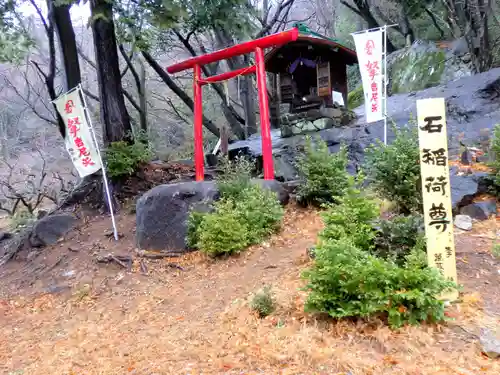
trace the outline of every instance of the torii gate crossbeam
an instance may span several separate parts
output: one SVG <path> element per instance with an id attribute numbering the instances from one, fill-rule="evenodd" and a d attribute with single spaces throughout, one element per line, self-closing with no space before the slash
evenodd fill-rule
<path id="1" fill-rule="evenodd" d="M 194 113 L 194 134 L 196 181 L 204 181 L 204 157 L 202 132 L 203 128 L 202 120 L 203 116 L 202 99 L 202 89 L 203 85 L 233 78 L 240 75 L 256 73 L 260 113 L 262 148 L 264 177 L 267 181 L 274 179 L 274 168 L 272 154 L 272 148 L 270 132 L 270 118 L 265 68 L 264 49 L 279 46 L 297 40 L 299 33 L 298 27 L 289 30 L 246 42 L 211 53 L 194 57 L 168 67 L 167 70 L 171 75 L 188 69 L 193 69 Z M 210 77 L 202 78 L 201 66 L 252 52 L 255 53 L 255 65 Z"/>

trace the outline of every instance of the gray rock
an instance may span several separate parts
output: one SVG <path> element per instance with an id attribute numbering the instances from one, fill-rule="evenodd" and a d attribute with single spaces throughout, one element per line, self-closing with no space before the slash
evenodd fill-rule
<path id="1" fill-rule="evenodd" d="M 425 42 L 420 43 L 415 43 L 411 46 L 397 51 L 388 56 L 388 72 L 390 79 L 390 93 L 412 92 L 430 87 L 437 86 L 462 77 L 472 75 L 471 68 L 467 65 L 457 56 L 451 52 L 438 48 L 435 43 Z"/>
<path id="2" fill-rule="evenodd" d="M 471 203 L 474 197 L 478 192 L 478 179 L 473 175 L 460 175 L 450 174 L 450 182 L 451 194 L 452 206 L 454 210 L 458 209 L 462 206 L 467 205 Z"/>
<path id="3" fill-rule="evenodd" d="M 489 357 L 494 359 L 500 357 L 500 335 L 487 328 L 482 328 L 480 335 L 480 342 L 483 353 Z"/>
<path id="4" fill-rule="evenodd" d="M 461 155 L 461 163 L 464 165 L 470 165 L 472 162 L 472 153 L 467 149 L 463 151 Z"/>
<path id="5" fill-rule="evenodd" d="M 208 210 L 211 203 L 219 197 L 219 192 L 214 181 L 204 181 L 202 182 L 187 182 L 158 186 L 148 191 L 138 200 L 136 208 L 136 241 L 139 249 L 152 250 L 185 251 L 186 247 L 187 221 L 191 208 L 199 210 Z"/>
<path id="6" fill-rule="evenodd" d="M 489 219 L 493 215 L 495 215 L 497 211 L 496 200 L 492 199 L 490 200 L 473 203 L 464 207 L 460 208 L 460 214 L 467 215 L 476 220 L 485 220 Z"/>
<path id="7" fill-rule="evenodd" d="M 31 247 L 29 237 L 30 237 L 32 228 L 26 228 L 16 234 L 11 238 L 5 241 L 1 244 L 0 251 L 0 267 L 16 256 L 16 254 L 22 251 L 27 250 Z"/>
<path id="8" fill-rule="evenodd" d="M 454 225 L 458 228 L 466 231 L 470 231 L 472 228 L 473 224 L 472 219 L 470 216 L 464 215 L 457 215 L 454 221 Z"/>
<path id="9" fill-rule="evenodd" d="M 0 241 L 2 241 L 12 238 L 12 234 L 8 232 L 0 231 Z"/>
<path id="10" fill-rule="evenodd" d="M 76 227 L 78 220 L 73 214 L 58 214 L 54 215 L 46 216 L 34 224 L 30 239 L 31 246 L 36 247 L 41 247 L 54 244 L 71 230 Z"/>
<path id="11" fill-rule="evenodd" d="M 289 194 L 288 192 L 282 183 L 276 180 L 252 179 L 252 183 L 260 185 L 263 189 L 267 189 L 276 193 L 277 198 L 283 206 L 289 203 Z"/>

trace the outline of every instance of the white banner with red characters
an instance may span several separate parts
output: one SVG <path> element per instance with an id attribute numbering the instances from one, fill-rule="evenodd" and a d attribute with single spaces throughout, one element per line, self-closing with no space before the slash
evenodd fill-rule
<path id="1" fill-rule="evenodd" d="M 383 85 L 384 81 L 383 58 L 384 51 L 383 34 L 383 29 L 377 29 L 373 31 L 366 31 L 352 34 L 355 44 L 362 81 L 365 100 L 365 114 L 367 123 L 375 122 L 384 119 L 385 115 L 384 104 L 385 91 Z"/>
<path id="2" fill-rule="evenodd" d="M 80 94 L 80 86 L 74 90 L 61 96 L 53 102 L 66 125 L 66 131 L 65 142 L 66 148 L 75 167 L 82 178 L 100 170 L 102 166 L 99 154 L 93 141 L 92 132 L 86 118 L 84 111 L 85 107 Z"/>

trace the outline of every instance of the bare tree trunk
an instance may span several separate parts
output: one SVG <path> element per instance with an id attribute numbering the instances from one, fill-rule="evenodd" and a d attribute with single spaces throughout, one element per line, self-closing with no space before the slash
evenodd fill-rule
<path id="1" fill-rule="evenodd" d="M 146 71 L 144 62 L 138 58 L 140 66 L 140 96 L 139 98 L 141 111 L 140 112 L 140 120 L 141 128 L 144 132 L 148 132 L 147 109 L 147 101 L 146 78 Z"/>
<path id="2" fill-rule="evenodd" d="M 253 82 L 251 76 L 244 76 L 240 82 L 240 93 L 245 119 L 245 133 L 247 136 L 257 132 L 256 118 L 255 93 L 253 89 Z M 233 70 L 239 69 L 250 65 L 250 56 L 245 55 L 245 57 L 237 56 L 226 60 L 230 69 Z M 224 30 L 217 30 L 215 33 L 218 46 L 221 49 L 232 45 L 233 41 L 230 35 Z"/>
<path id="3" fill-rule="evenodd" d="M 486 71 L 491 68 L 492 61 L 492 57 L 488 32 L 488 13 L 491 12 L 491 3 L 487 0 L 465 0 L 460 2 L 453 0 L 442 0 L 447 10 L 449 25 L 460 32 L 461 36 L 465 37 L 472 60 L 474 70 L 478 73 Z"/>
<path id="4" fill-rule="evenodd" d="M 61 4 L 53 0 L 49 0 L 48 3 L 49 9 L 52 8 L 54 24 L 58 35 L 66 81 L 66 90 L 69 90 L 77 86 L 81 81 L 81 75 L 75 36 L 70 14 L 70 9 L 71 5 Z"/>
<path id="5" fill-rule="evenodd" d="M 242 99 L 242 104 L 244 109 L 245 117 L 245 128 L 246 138 L 250 135 L 258 132 L 257 126 L 256 115 L 255 91 L 254 89 L 252 76 L 248 75 L 241 80 L 240 91 L 240 95 Z M 247 55 L 244 56 L 245 65 L 250 67 L 250 57 Z"/>
<path id="6" fill-rule="evenodd" d="M 345 1 L 341 0 L 341 4 L 345 6 L 365 20 L 367 24 L 369 29 L 375 28 L 379 28 L 380 25 L 371 11 L 369 2 L 365 0 L 352 0 L 356 7 L 354 7 Z M 396 49 L 388 37 L 387 42 L 387 52 L 390 53 L 395 51 Z"/>
<path id="7" fill-rule="evenodd" d="M 125 105 L 120 73 L 116 39 L 113 17 L 112 3 L 105 0 L 91 0 L 90 3 L 92 16 L 93 20 L 92 23 L 99 89 L 101 118 L 104 129 L 103 135 L 105 144 L 124 140 L 130 142 L 132 137 L 132 131 L 130 118 Z"/>
<path id="8" fill-rule="evenodd" d="M 491 9 L 489 1 L 481 0 L 470 0 L 470 6 L 469 10 L 470 14 L 471 26 L 473 37 L 472 45 L 473 47 L 472 62 L 477 72 L 484 72 L 490 69 L 492 64 L 492 56 L 490 48 L 490 43 L 488 31 L 488 18 L 487 14 L 489 9 Z"/>

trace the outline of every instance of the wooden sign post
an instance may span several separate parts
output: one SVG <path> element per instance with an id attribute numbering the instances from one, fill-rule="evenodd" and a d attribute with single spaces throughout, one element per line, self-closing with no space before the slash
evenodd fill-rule
<path id="1" fill-rule="evenodd" d="M 323 63 L 318 63 L 317 68 L 317 96 L 323 97 L 331 95 L 331 87 L 330 64 L 328 61 Z"/>
<path id="2" fill-rule="evenodd" d="M 419 142 L 423 203 L 428 262 L 429 266 L 437 268 L 446 279 L 457 282 L 457 277 L 453 225 L 450 182 L 449 173 L 445 102 L 443 98 L 417 100 L 418 131 Z M 458 299 L 458 291 L 453 291 L 445 294 L 440 298 L 452 301 Z"/>

